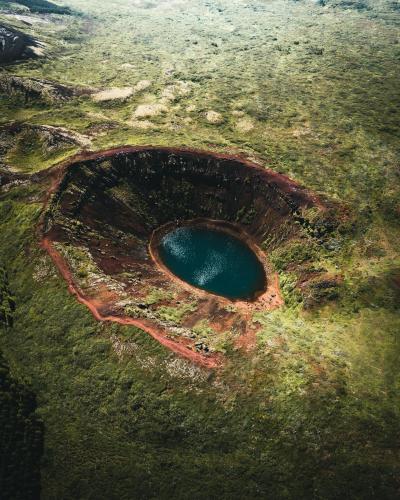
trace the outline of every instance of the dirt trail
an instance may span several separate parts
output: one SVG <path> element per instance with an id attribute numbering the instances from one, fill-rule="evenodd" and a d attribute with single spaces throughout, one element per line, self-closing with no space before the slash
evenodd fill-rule
<path id="1" fill-rule="evenodd" d="M 205 356 L 199 353 L 193 351 L 184 345 L 167 338 L 165 332 L 152 326 L 147 321 L 127 317 L 109 316 L 105 316 L 101 314 L 95 302 L 82 296 L 75 284 L 71 273 L 66 263 L 60 254 L 54 247 L 49 239 L 44 238 L 41 243 L 41 247 L 46 250 L 52 259 L 62 276 L 67 282 L 69 292 L 76 297 L 77 300 L 88 308 L 97 321 L 112 321 L 124 325 L 133 325 L 143 330 L 163 345 L 175 353 L 184 357 L 195 363 L 210 369 L 215 368 L 221 365 L 221 360 L 219 355 L 213 355 Z"/>

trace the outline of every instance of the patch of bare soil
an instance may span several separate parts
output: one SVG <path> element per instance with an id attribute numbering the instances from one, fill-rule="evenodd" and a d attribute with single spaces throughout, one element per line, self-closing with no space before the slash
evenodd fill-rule
<path id="1" fill-rule="evenodd" d="M 123 100 L 127 99 L 133 95 L 134 91 L 133 87 L 126 87 L 122 88 L 112 88 L 100 91 L 92 95 L 94 101 L 98 102 L 102 102 L 114 100 Z"/>

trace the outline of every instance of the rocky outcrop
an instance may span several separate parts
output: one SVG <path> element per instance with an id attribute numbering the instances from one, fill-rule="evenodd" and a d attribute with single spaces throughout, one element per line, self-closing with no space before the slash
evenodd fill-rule
<path id="1" fill-rule="evenodd" d="M 8 156 L 12 151 L 15 155 L 23 156 L 22 150 L 27 143 L 34 144 L 44 158 L 77 147 L 84 149 L 90 148 L 91 142 L 87 136 L 64 128 L 45 125 L 36 125 L 27 123 L 13 122 L 0 127 L 0 167 L 7 168 Z"/>
<path id="2" fill-rule="evenodd" d="M 18 0 L 14 3 L 17 3 L 26 7 L 32 12 L 43 14 L 49 13 L 60 14 L 71 14 L 72 12 L 70 8 L 58 5 L 54 3 L 47 0 Z"/>
<path id="3" fill-rule="evenodd" d="M 22 95 L 27 100 L 42 100 L 49 103 L 68 100 L 72 98 L 91 94 L 98 90 L 88 88 L 63 85 L 56 82 L 42 79 L 21 77 L 4 73 L 0 75 L 0 93 L 4 93 L 8 95 Z"/>
<path id="4" fill-rule="evenodd" d="M 4 25 L 0 25 L 0 64 L 9 63 L 36 56 L 36 52 L 39 47 L 39 43 L 33 38 L 26 34 Z"/>

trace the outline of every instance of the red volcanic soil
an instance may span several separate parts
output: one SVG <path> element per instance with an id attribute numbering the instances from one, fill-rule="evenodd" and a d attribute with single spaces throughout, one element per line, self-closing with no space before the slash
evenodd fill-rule
<path id="1" fill-rule="evenodd" d="M 46 250 L 57 267 L 60 273 L 67 283 L 69 292 L 76 297 L 77 300 L 88 308 L 96 320 L 101 321 L 112 321 L 124 325 L 132 325 L 142 329 L 163 345 L 175 353 L 207 368 L 215 368 L 221 365 L 221 356 L 217 354 L 210 355 L 207 357 L 195 351 L 193 351 L 181 343 L 168 339 L 162 329 L 152 326 L 149 321 L 111 315 L 103 316 L 99 310 L 103 304 L 98 299 L 92 300 L 85 298 L 74 283 L 72 275 L 67 264 L 60 254 L 54 247 L 49 239 L 44 238 L 41 243 L 42 248 Z"/>
<path id="2" fill-rule="evenodd" d="M 179 306 L 196 299 L 196 311 L 186 317 L 181 326 L 191 329 L 198 321 L 205 319 L 217 334 L 233 330 L 239 334 L 234 344 L 246 351 L 255 346 L 256 330 L 252 321 L 252 312 L 263 310 L 270 310 L 283 304 L 277 276 L 271 269 L 260 246 L 265 243 L 266 235 L 272 235 L 276 246 L 292 238 L 305 237 L 302 227 L 307 231 L 311 224 L 303 218 L 304 209 L 313 207 L 323 213 L 328 209 L 317 196 L 288 178 L 239 157 L 200 151 L 159 147 L 140 146 L 117 148 L 95 153 L 80 154 L 43 174 L 38 174 L 37 178 L 50 177 L 51 183 L 40 228 L 43 248 L 48 252 L 68 285 L 69 291 L 100 321 L 112 321 L 141 328 L 173 352 L 207 368 L 216 368 L 222 364 L 223 355 L 196 349 L 195 341 L 185 336 L 170 335 L 167 324 L 159 325 L 152 316 L 141 319 L 127 316 L 119 305 L 122 297 L 116 289 L 93 283 L 84 287 L 73 273 L 66 257 L 60 254 L 54 243 L 86 248 L 100 272 L 119 283 L 129 297 L 139 304 L 150 290 L 174 291 L 175 299 L 165 305 Z M 160 229 L 177 220 L 183 224 L 190 220 L 200 220 L 221 226 L 241 238 L 255 251 L 265 268 L 267 279 L 266 290 L 252 301 L 235 301 L 212 295 L 182 282 L 160 264 L 151 242 Z M 142 277 L 136 282 L 124 277 L 136 272 Z M 229 305 L 234 305 L 236 311 L 229 311 Z M 242 223 L 243 212 L 247 216 Z"/>

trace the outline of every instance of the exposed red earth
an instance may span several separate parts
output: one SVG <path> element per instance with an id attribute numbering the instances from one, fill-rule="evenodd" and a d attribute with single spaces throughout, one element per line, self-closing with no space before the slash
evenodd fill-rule
<path id="1" fill-rule="evenodd" d="M 148 321 L 135 319 L 127 317 L 111 316 L 112 315 L 105 316 L 100 313 L 101 303 L 100 299 L 94 300 L 89 300 L 82 295 L 75 284 L 71 273 L 65 261 L 60 254 L 54 247 L 49 239 L 44 238 L 41 243 L 42 248 L 47 251 L 60 273 L 67 283 L 69 292 L 76 297 L 77 300 L 88 308 L 96 320 L 101 321 L 112 321 L 124 325 L 132 325 L 142 329 L 163 345 L 175 353 L 207 368 L 217 368 L 221 363 L 221 356 L 217 354 L 211 355 L 207 357 L 197 352 L 190 349 L 179 342 L 168 339 L 162 329 L 152 326 Z"/>
<path id="2" fill-rule="evenodd" d="M 136 299 L 143 297 L 151 289 L 167 290 L 174 287 L 176 297 L 170 305 L 181 304 L 197 296 L 197 310 L 187 316 L 182 326 L 191 328 L 205 318 L 216 333 L 233 329 L 240 334 L 235 339 L 235 346 L 246 351 L 255 347 L 258 326 L 252 322 L 252 313 L 262 310 L 270 310 L 283 305 L 277 276 L 269 266 L 267 256 L 259 246 L 269 229 L 281 234 L 280 239 L 291 238 L 298 230 L 298 225 L 291 222 L 294 213 L 313 207 L 324 213 L 325 205 L 318 197 L 286 177 L 236 156 L 173 148 L 139 146 L 118 148 L 96 153 L 83 153 L 48 171 L 52 179 L 47 199 L 41 227 L 42 237 L 41 245 L 48 253 L 68 285 L 69 291 L 88 308 L 98 321 L 112 321 L 141 328 L 173 352 L 207 368 L 216 368 L 223 363 L 223 355 L 217 352 L 199 351 L 191 338 L 170 335 L 168 328 L 151 319 L 127 316 L 120 306 L 121 294 L 106 283 L 82 285 L 65 256 L 56 247 L 59 243 L 88 248 L 98 268 L 113 280 L 119 280 L 128 294 Z M 143 180 L 150 174 L 158 181 L 163 176 L 169 179 L 171 169 L 182 169 L 182 176 L 195 183 L 195 193 L 203 188 L 205 204 L 210 190 L 222 206 L 246 191 L 246 199 L 236 202 L 245 206 L 254 200 L 256 214 L 253 222 L 245 226 L 232 220 L 218 220 L 209 205 L 205 206 L 210 213 L 199 212 L 200 217 L 187 217 L 184 207 L 178 217 L 181 224 L 194 223 L 192 219 L 221 227 L 239 237 L 251 247 L 265 267 L 267 282 L 265 291 L 251 301 L 232 301 L 192 287 L 169 272 L 158 259 L 152 243 L 163 227 L 167 227 L 174 218 L 155 211 L 153 226 L 147 223 L 146 214 L 144 222 L 124 203 L 110 195 L 110 186 L 126 185 L 127 178 L 135 190 L 139 182 L 147 203 L 154 190 L 157 199 L 148 203 L 151 211 L 158 198 L 159 187 L 150 192 Z M 123 276 L 140 268 L 142 277 L 138 285 L 128 284 Z M 252 196 L 258 190 L 267 190 L 269 198 L 263 206 L 263 196 Z M 125 240 L 114 236 L 122 230 L 130 237 Z M 116 231 L 114 235 L 102 230 L 111 224 Z M 235 184 L 232 188 L 226 178 L 233 175 Z M 224 211 L 233 219 L 232 209 L 229 205 Z M 141 162 L 147 162 L 145 169 L 134 173 L 136 168 L 141 168 Z M 212 180 L 214 165 L 219 180 Z M 235 312 L 227 312 L 230 305 L 234 306 Z M 178 193 L 177 207 L 182 198 Z M 202 179 L 207 174 L 208 184 Z M 154 166 L 150 161 L 155 154 Z"/>

